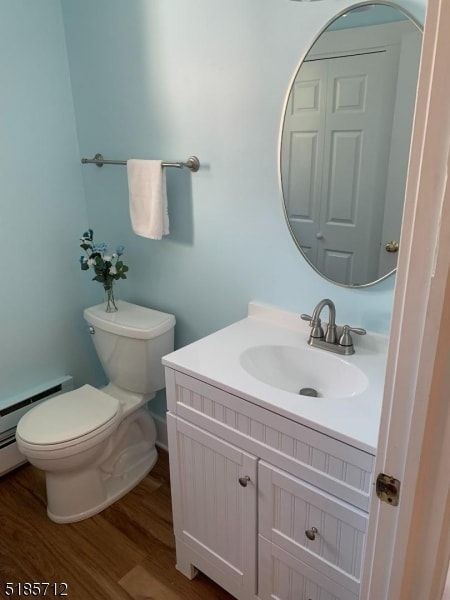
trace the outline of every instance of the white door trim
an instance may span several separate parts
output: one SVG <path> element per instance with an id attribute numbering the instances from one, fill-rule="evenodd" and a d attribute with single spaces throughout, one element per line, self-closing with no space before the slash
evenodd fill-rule
<path id="1" fill-rule="evenodd" d="M 448 58 L 450 54 L 450 3 L 446 0 L 429 0 L 425 28 L 417 104 L 394 302 L 385 391 L 375 473 L 384 472 L 401 480 L 400 506 L 396 508 L 381 502 L 373 494 L 369 524 L 367 551 L 362 583 L 361 600 L 438 600 L 442 595 L 450 553 L 450 404 L 449 399 L 450 377 L 450 188 L 447 181 L 450 135 L 450 80 L 448 76 Z"/>

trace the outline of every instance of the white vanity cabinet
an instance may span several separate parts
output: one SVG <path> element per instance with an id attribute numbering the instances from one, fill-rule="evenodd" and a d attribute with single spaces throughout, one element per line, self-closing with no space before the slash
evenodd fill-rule
<path id="1" fill-rule="evenodd" d="M 198 568 L 239 599 L 284 600 L 358 600 L 374 459 L 373 455 L 196 378 L 166 366 L 167 415 L 173 510 L 177 552 L 177 568 L 191 579 Z"/>

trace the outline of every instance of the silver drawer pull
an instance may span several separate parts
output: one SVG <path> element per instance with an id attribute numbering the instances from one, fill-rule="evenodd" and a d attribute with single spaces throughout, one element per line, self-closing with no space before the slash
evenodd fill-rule
<path id="1" fill-rule="evenodd" d="M 246 487 L 249 481 L 250 481 L 250 477 L 248 476 L 244 476 L 239 478 L 239 483 L 242 487 Z"/>
<path id="2" fill-rule="evenodd" d="M 317 532 L 318 534 L 318 530 L 316 527 L 312 527 L 312 528 L 305 531 L 305 534 L 308 539 L 312 541 L 315 540 L 316 536 Z"/>

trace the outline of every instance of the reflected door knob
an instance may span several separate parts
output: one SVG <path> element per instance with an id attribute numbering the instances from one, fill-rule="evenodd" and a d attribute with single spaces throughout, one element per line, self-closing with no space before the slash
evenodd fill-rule
<path id="1" fill-rule="evenodd" d="M 389 241 L 385 246 L 385 250 L 390 253 L 394 253 L 398 252 L 399 248 L 399 242 L 395 241 Z"/>
<path id="2" fill-rule="evenodd" d="M 322 238 L 324 237 L 322 232 L 318 232 L 317 234 L 316 232 L 316 238 L 320 240 L 320 239 L 324 239 Z"/>
<path id="3" fill-rule="evenodd" d="M 239 483 L 242 487 L 246 487 L 249 481 L 250 481 L 250 477 L 248 476 L 242 476 L 244 477 L 240 477 L 238 481 L 239 481 Z"/>

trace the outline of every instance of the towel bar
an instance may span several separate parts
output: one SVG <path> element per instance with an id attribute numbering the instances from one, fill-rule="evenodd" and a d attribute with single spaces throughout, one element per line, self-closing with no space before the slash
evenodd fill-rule
<path id="1" fill-rule="evenodd" d="M 191 172 L 196 172 L 200 169 L 200 164 L 199 159 L 195 156 L 190 156 L 186 162 L 162 162 L 162 167 L 188 168 Z M 102 167 L 104 164 L 117 165 L 126 165 L 128 161 L 122 160 L 108 160 L 104 159 L 103 154 L 97 153 L 92 159 L 82 158 L 81 161 L 84 164 L 94 164 L 98 167 Z"/>

